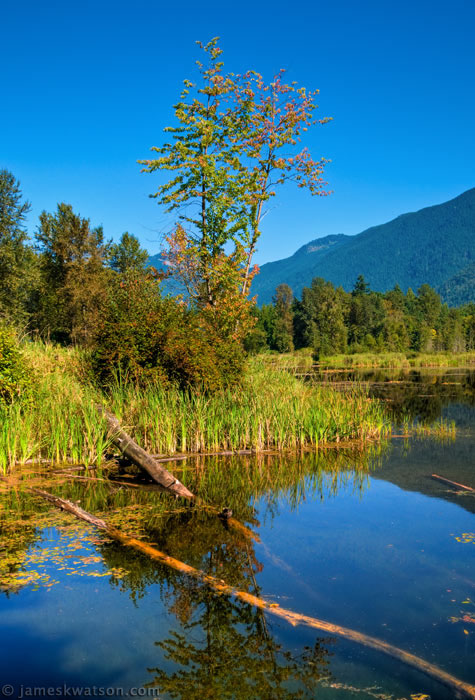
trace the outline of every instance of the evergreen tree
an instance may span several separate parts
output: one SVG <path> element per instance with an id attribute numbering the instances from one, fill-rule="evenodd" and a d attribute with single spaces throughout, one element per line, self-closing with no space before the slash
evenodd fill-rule
<path id="1" fill-rule="evenodd" d="M 91 340 L 100 317 L 100 311 L 106 295 L 109 274 L 104 265 L 109 255 L 109 244 L 104 242 L 102 227 L 91 228 L 90 221 L 74 213 L 71 205 L 60 203 L 55 214 L 50 214 L 44 211 L 40 216 L 40 225 L 36 235 L 40 257 L 40 275 L 39 294 L 36 311 L 34 317 L 39 332 L 59 342 L 88 344 Z"/>
<path id="2" fill-rule="evenodd" d="M 140 247 L 140 243 L 134 235 L 125 232 L 121 237 L 120 242 L 110 246 L 110 260 L 109 264 L 112 269 L 121 275 L 125 276 L 131 273 L 140 273 L 145 271 L 145 267 L 148 259 L 148 252 Z"/>
<path id="3" fill-rule="evenodd" d="M 26 216 L 30 210 L 30 205 L 27 201 L 23 201 L 19 182 L 8 170 L 2 169 L 0 173 L 0 314 L 15 323 L 21 323 L 26 321 L 26 310 L 35 261 L 33 251 L 25 244 L 28 238 L 25 226 Z"/>

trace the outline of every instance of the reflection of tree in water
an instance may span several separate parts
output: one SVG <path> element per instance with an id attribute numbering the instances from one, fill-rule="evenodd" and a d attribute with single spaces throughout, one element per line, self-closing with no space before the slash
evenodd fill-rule
<path id="1" fill-rule="evenodd" d="M 157 642 L 167 661 L 153 671 L 154 679 L 151 684 L 167 697 L 178 698 L 294 699 L 314 697 L 315 684 L 329 676 L 327 646 L 319 639 L 312 648 L 305 648 L 294 654 L 282 647 L 272 634 L 263 612 L 232 598 L 217 595 L 196 580 L 142 558 L 129 559 L 130 553 L 112 543 L 103 550 L 108 567 L 121 566 L 130 572 L 118 585 L 135 597 L 144 593 L 152 582 L 160 585 L 162 598 L 170 611 L 176 617 L 181 629 L 170 631 L 166 639 Z M 211 500 L 232 505 L 243 520 L 256 524 L 252 500 L 265 494 L 265 500 L 260 502 L 259 517 L 271 517 L 278 501 L 285 496 L 292 507 L 308 496 L 323 498 L 336 494 L 339 489 L 364 490 L 370 462 L 360 463 L 361 471 L 350 469 L 357 459 L 354 453 L 326 454 L 257 459 L 252 466 L 248 460 L 214 460 L 208 465 L 206 491 Z M 214 514 L 196 508 L 155 519 L 151 514 L 144 523 L 145 536 L 159 549 L 241 590 L 260 596 L 256 576 L 262 567 L 256 556 L 252 541 L 231 528 L 226 528 Z M 264 483 L 268 476 L 267 467 L 273 468 L 276 490 L 265 492 Z M 226 480 L 232 483 L 235 500 L 230 500 L 230 486 L 222 487 Z"/>
<path id="2" fill-rule="evenodd" d="M 200 488 L 194 488 L 207 502 L 231 506 L 235 517 L 258 532 L 259 519 L 272 519 L 278 511 L 279 504 L 285 500 L 294 509 L 306 498 L 322 499 L 334 496 L 341 490 L 363 493 L 369 481 L 369 470 L 373 468 L 378 455 L 371 457 L 366 453 L 324 451 L 299 455 L 258 456 L 254 458 L 208 459 L 204 468 Z M 130 496 L 130 503 L 103 515 L 109 522 L 132 535 L 153 543 L 161 551 L 200 570 L 207 568 L 211 555 L 215 566 L 215 575 L 228 584 L 249 591 L 249 577 L 243 575 L 250 560 L 256 572 L 260 570 L 260 564 L 256 561 L 251 541 L 219 519 L 216 514 L 200 507 L 184 508 L 171 513 L 172 501 L 166 496 L 164 508 L 160 495 L 156 493 L 136 493 Z M 108 543 L 101 548 L 108 568 L 116 567 L 127 570 L 128 574 L 115 583 L 134 598 L 144 595 L 150 584 L 174 585 L 180 575 L 173 571 L 114 543 Z"/>
<path id="3" fill-rule="evenodd" d="M 375 370 L 356 370 L 349 372 L 316 373 L 315 377 L 318 382 L 329 383 L 343 390 L 357 383 L 363 383 L 369 385 L 369 392 L 372 397 L 386 401 L 394 422 L 401 422 L 406 419 L 432 422 L 440 418 L 444 407 L 454 402 L 475 406 L 475 372 L 471 370 L 435 369 L 431 370 L 377 369 Z"/>
<path id="4" fill-rule="evenodd" d="M 104 547 L 103 554 L 108 567 L 122 565 L 130 573 L 118 585 L 136 598 L 144 594 L 151 583 L 159 583 L 162 599 L 170 612 L 175 616 L 181 629 L 170 631 L 167 638 L 157 643 L 168 662 L 162 667 L 151 669 L 155 679 L 148 685 L 160 688 L 160 695 L 175 698 L 232 698 L 293 699 L 313 697 L 316 682 L 329 677 L 328 651 L 322 640 L 317 640 L 313 648 L 305 648 L 295 655 L 282 647 L 273 636 L 263 612 L 227 596 L 220 596 L 196 580 L 142 557 L 130 557 L 130 552 L 112 543 Z M 260 596 L 256 575 L 262 568 L 251 541 L 239 533 L 224 527 L 216 517 L 200 510 L 169 516 L 158 528 L 149 530 L 148 535 L 161 550 L 241 590 Z M 168 670 L 171 661 L 174 668 Z"/>
<path id="5" fill-rule="evenodd" d="M 161 668 L 150 669 L 155 678 L 147 685 L 159 688 L 160 693 L 172 698 L 249 700 L 255 698 L 266 700 L 310 698 L 315 696 L 315 686 L 319 681 L 329 678 L 329 652 L 322 639 L 317 639 L 313 647 L 305 647 L 297 656 L 286 650 L 273 638 L 262 612 L 240 602 L 218 596 L 203 588 L 193 590 L 190 596 L 190 607 L 180 621 L 182 625 L 183 632 L 171 631 L 166 639 L 157 643 L 167 659 L 175 664 L 175 670 L 167 671 Z"/>

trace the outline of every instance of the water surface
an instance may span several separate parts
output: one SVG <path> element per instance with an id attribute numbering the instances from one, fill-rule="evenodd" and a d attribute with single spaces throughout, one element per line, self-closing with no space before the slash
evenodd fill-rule
<path id="1" fill-rule="evenodd" d="M 371 390 L 410 417 L 455 420 L 459 428 L 455 442 L 398 438 L 364 456 L 349 450 L 327 450 L 295 456 L 211 459 L 187 462 L 185 476 L 207 501 L 233 508 L 234 515 L 260 535 L 260 543 L 244 538 L 204 510 L 177 510 L 176 502 L 154 491 L 134 491 L 100 482 L 63 483 L 55 489 L 94 513 L 101 513 L 171 555 L 244 590 L 291 609 L 375 636 L 425 659 L 465 681 L 475 684 L 475 496 L 458 492 L 430 478 L 433 472 L 475 488 L 475 420 L 473 372 L 445 372 L 370 376 L 356 375 L 351 379 L 372 381 Z M 20 694 L 21 686 L 62 687 L 135 688 L 167 698 L 256 698 L 273 700 L 279 698 L 410 698 L 424 693 L 434 700 L 454 698 L 454 692 L 399 661 L 343 639 L 300 626 L 295 627 L 233 599 L 219 597 L 199 583 L 103 539 L 89 527 L 57 514 L 20 489 L 2 492 L 1 519 L 2 572 L 20 570 L 20 577 L 3 578 L 4 592 L 0 596 L 1 680 Z"/>

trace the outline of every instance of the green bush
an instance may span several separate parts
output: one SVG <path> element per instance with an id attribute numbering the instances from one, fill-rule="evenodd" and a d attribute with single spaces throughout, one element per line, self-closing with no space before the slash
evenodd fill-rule
<path id="1" fill-rule="evenodd" d="M 183 389 L 190 388 L 212 391 L 235 384 L 241 378 L 244 362 L 244 353 L 238 342 L 220 337 L 203 315 L 174 299 L 161 297 L 158 283 L 151 278 L 138 275 L 114 284 L 99 328 L 96 334 L 92 356 L 92 366 L 95 374 L 102 383 L 108 383 L 112 380 L 130 381 L 138 385 L 154 383 L 161 385 L 173 384 Z"/>
<path id="2" fill-rule="evenodd" d="M 31 383 L 31 374 L 28 369 L 27 364 L 24 358 L 16 332 L 10 327 L 0 323 L 0 403 L 11 403 L 15 400 L 28 394 Z"/>

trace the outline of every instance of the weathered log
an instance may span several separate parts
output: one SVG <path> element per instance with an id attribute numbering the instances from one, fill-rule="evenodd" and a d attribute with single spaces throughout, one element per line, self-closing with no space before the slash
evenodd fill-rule
<path id="1" fill-rule="evenodd" d="M 146 471 L 158 484 L 171 493 L 177 496 L 190 500 L 195 500 L 194 494 L 187 489 L 183 484 L 134 441 L 122 428 L 117 418 L 102 406 L 98 404 L 96 407 L 98 411 L 104 418 L 107 424 L 110 435 L 113 442 L 121 452 L 125 456 L 132 462 Z"/>
<path id="2" fill-rule="evenodd" d="M 348 628 L 282 608 L 277 603 L 271 603 L 251 594 L 237 589 L 216 578 L 167 555 L 149 544 L 128 536 L 99 518 L 85 511 L 75 504 L 43 491 L 31 488 L 32 492 L 51 502 L 58 507 L 93 525 L 124 545 L 132 548 L 182 573 L 197 579 L 208 586 L 218 594 L 231 596 L 285 620 L 294 626 L 301 624 L 335 635 L 342 637 L 384 653 L 404 663 L 433 678 L 456 693 L 458 697 L 475 699 L 475 686 L 460 680 L 431 663 L 423 659 L 379 639 Z"/>
<path id="3" fill-rule="evenodd" d="M 463 490 L 470 492 L 475 492 L 475 489 L 469 486 L 450 480 L 444 477 L 440 476 L 436 474 L 431 474 L 432 478 L 455 488 Z"/>

